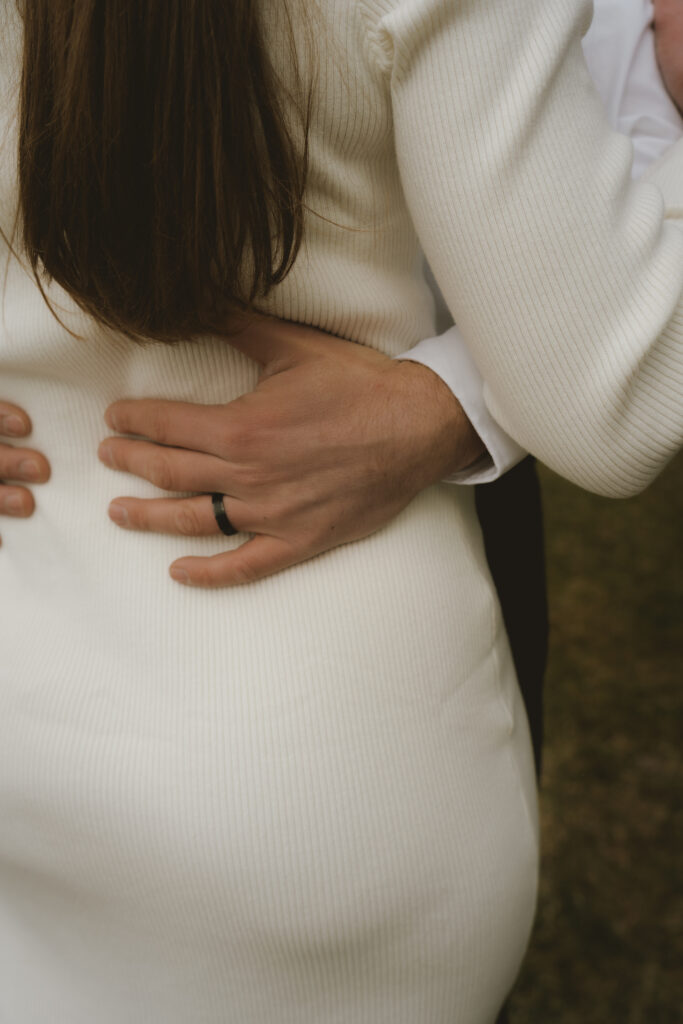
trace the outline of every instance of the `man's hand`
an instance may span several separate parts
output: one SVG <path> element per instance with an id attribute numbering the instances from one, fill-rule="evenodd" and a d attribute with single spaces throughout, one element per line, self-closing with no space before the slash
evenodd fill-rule
<path id="1" fill-rule="evenodd" d="M 654 14 L 655 45 L 659 69 L 668 92 L 683 116 L 683 0 L 654 0 Z"/>
<path id="2" fill-rule="evenodd" d="M 370 535 L 403 509 L 420 490 L 477 459 L 483 446 L 454 396 L 438 376 L 420 364 L 391 359 L 371 349 L 302 326 L 261 319 L 230 341 L 263 367 L 257 389 L 224 406 L 206 406 L 154 400 L 119 401 L 108 408 L 105 419 L 112 430 L 150 439 L 107 438 L 100 447 L 100 458 L 114 468 L 145 478 L 163 490 L 203 492 L 199 497 L 147 499 L 117 498 L 110 507 L 110 516 L 117 524 L 131 529 L 189 535 L 218 534 L 209 493 L 221 492 L 229 519 L 239 531 L 254 535 L 239 547 L 214 557 L 185 557 L 171 565 L 171 575 L 178 581 L 200 586 L 222 586 L 254 581 L 310 558 L 333 547 Z"/>
<path id="3" fill-rule="evenodd" d="M 35 450 L 11 445 L 0 441 L 0 515 L 15 517 L 28 517 L 34 512 L 35 503 L 31 491 L 23 483 L 41 483 L 49 480 L 50 470 L 49 463 L 43 455 Z M 12 404 L 0 400 L 0 436 L 18 440 L 29 436 L 32 428 L 30 419 L 24 410 Z"/>

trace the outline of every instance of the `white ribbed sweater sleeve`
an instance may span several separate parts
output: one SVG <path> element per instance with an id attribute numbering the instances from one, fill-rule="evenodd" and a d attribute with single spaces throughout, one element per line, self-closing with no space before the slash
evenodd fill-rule
<path id="1" fill-rule="evenodd" d="M 487 382 L 486 399 L 493 415 L 514 439 L 568 479 L 599 493 L 622 497 L 643 488 L 683 442 L 683 234 L 680 223 L 683 194 L 683 144 L 677 145 L 645 184 L 630 184 L 630 144 L 611 132 L 582 57 L 580 41 L 590 19 L 590 3 L 570 0 L 456 0 L 357 0 L 366 22 L 371 59 L 390 83 L 397 155 L 406 197 L 430 266 Z"/>

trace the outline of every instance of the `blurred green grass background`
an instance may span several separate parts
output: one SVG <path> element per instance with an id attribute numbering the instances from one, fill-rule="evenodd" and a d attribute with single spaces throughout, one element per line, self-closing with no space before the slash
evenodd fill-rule
<path id="1" fill-rule="evenodd" d="M 621 502 L 588 495 L 542 468 L 551 620 L 550 664 L 546 683 L 546 738 L 541 799 L 543 859 L 538 915 L 529 953 L 511 1003 L 511 1024 L 678 1024 L 683 1021 L 683 823 L 681 815 L 681 747 L 683 739 L 683 457 L 678 457 L 643 495 Z"/>

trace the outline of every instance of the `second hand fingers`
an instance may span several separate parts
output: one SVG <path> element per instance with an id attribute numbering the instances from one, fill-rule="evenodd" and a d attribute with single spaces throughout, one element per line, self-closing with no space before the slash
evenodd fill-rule
<path id="1" fill-rule="evenodd" d="M 48 461 L 41 453 L 31 449 L 19 448 L 8 445 L 0 444 L 0 479 L 16 481 L 23 481 L 33 483 L 44 483 L 50 478 L 50 467 Z"/>
<path id="2" fill-rule="evenodd" d="M 11 403 L 0 401 L 0 435 L 11 437 L 24 437 L 31 433 L 32 426 L 31 421 L 26 412 L 19 407 Z"/>
<path id="3" fill-rule="evenodd" d="M 0 514 L 19 518 L 28 517 L 32 514 L 35 508 L 35 502 L 31 492 L 21 487 L 15 487 L 4 484 L 0 484 Z"/>

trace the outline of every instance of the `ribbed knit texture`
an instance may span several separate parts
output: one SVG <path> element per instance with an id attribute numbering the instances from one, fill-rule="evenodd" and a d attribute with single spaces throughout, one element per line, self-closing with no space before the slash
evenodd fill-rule
<path id="1" fill-rule="evenodd" d="M 534 786 L 527 732 L 469 492 L 443 486 L 429 489 L 379 534 L 250 587 L 214 592 L 183 589 L 167 578 L 167 566 L 177 555 L 219 551 L 242 540 L 173 538 L 120 532 L 106 517 L 107 502 L 118 494 L 153 495 L 153 487 L 106 470 L 95 458 L 106 405 L 120 396 L 154 396 L 225 402 L 255 385 L 256 367 L 224 342 L 139 348 L 93 327 L 56 288 L 50 293 L 85 340 L 74 340 L 53 319 L 28 275 L 10 262 L 0 325 L 0 394 L 27 407 L 35 423 L 34 442 L 52 460 L 53 479 L 39 491 L 37 515 L 25 523 L 3 520 L 0 564 L 0 1023 L 12 1024 L 490 1024 L 518 968 L 532 920 L 537 852 Z M 627 144 L 609 134 L 579 57 L 578 29 L 589 7 L 562 0 L 503 2 L 412 0 L 301 0 L 293 21 L 311 15 L 317 62 L 306 245 L 295 267 L 268 307 L 394 354 L 433 331 L 430 296 L 420 276 L 419 236 L 446 296 L 488 379 L 492 406 L 510 432 L 562 472 L 605 493 L 628 493 L 642 485 L 680 441 L 683 241 L 678 225 L 662 224 L 662 197 L 652 185 L 630 188 Z M 2 116 L 11 125 L 15 109 L 19 25 L 13 0 L 2 8 Z M 16 202 L 12 131 L 3 141 L 0 216 L 7 231 Z M 264 15 L 276 64 L 288 76 L 279 0 L 267 0 Z M 653 174 L 680 204 L 681 177 L 671 166 Z"/>

